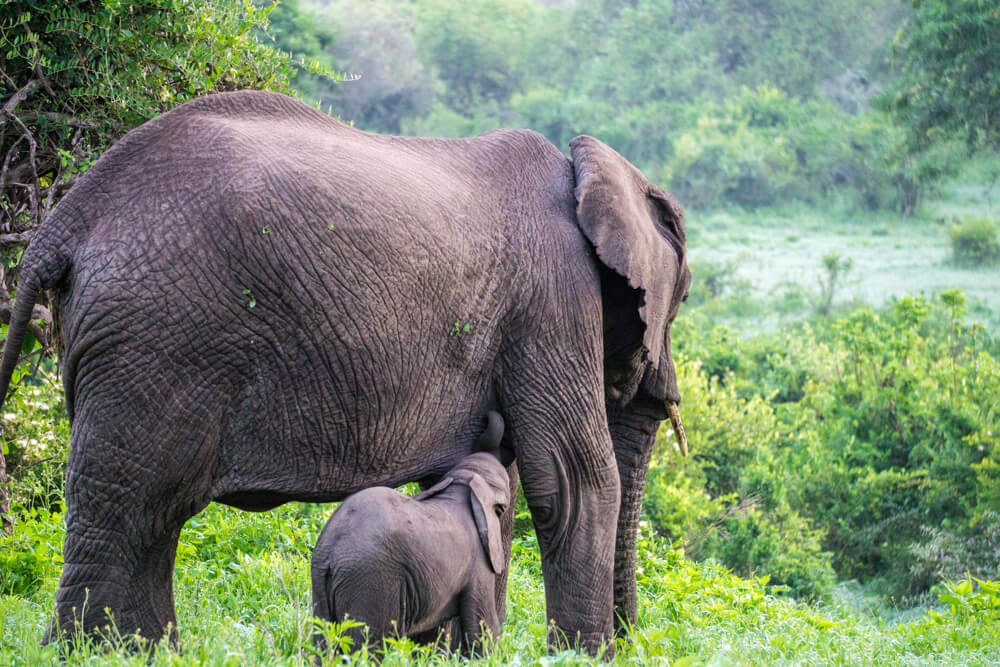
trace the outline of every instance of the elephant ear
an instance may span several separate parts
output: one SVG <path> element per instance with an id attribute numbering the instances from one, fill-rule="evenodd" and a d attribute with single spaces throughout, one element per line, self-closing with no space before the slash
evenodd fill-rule
<path id="1" fill-rule="evenodd" d="M 420 501 L 426 500 L 443 491 L 454 482 L 454 478 L 449 476 L 444 478 L 436 484 L 428 489 L 419 493 L 412 498 L 413 500 Z"/>
<path id="2" fill-rule="evenodd" d="M 637 315 L 644 326 L 642 345 L 650 362 L 656 368 L 665 354 L 665 331 L 679 299 L 677 291 L 686 243 L 682 210 L 672 195 L 652 184 L 632 165 L 616 152 L 593 137 L 583 135 L 575 138 L 570 145 L 576 181 L 577 218 L 580 228 L 595 248 L 601 262 L 626 280 L 629 286 L 639 292 Z"/>
<path id="3" fill-rule="evenodd" d="M 488 557 L 493 572 L 499 574 L 504 570 L 505 562 L 499 518 L 494 511 L 494 506 L 503 501 L 479 474 L 473 474 L 469 482 L 470 492 L 470 504 L 482 546 Z"/>

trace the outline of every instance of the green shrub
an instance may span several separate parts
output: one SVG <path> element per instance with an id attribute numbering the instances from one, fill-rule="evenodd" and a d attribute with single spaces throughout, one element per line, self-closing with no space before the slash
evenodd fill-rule
<path id="1" fill-rule="evenodd" d="M 911 558 L 910 573 L 913 578 L 923 582 L 932 583 L 944 580 L 957 580 L 970 576 L 986 579 L 1000 579 L 1000 515 L 992 511 L 987 511 L 967 525 L 949 529 L 942 527 L 923 527 L 923 541 L 910 545 L 909 549 Z"/>
<path id="2" fill-rule="evenodd" d="M 23 382 L 3 405 L 3 450 L 5 454 L 15 518 L 18 508 L 27 509 L 36 507 L 57 510 L 61 507 L 66 462 L 69 448 L 70 435 L 61 383 L 53 372 L 42 370 Z"/>
<path id="3" fill-rule="evenodd" d="M 57 577 L 62 564 L 62 544 L 64 529 L 61 514 L 42 508 L 27 509 L 15 506 L 15 513 L 18 519 L 15 533 L 8 535 L 0 535 L 0 595 L 30 596 L 46 581 Z"/>
<path id="4" fill-rule="evenodd" d="M 1000 620 L 1000 581 L 988 581 L 975 578 L 967 578 L 961 581 L 945 584 L 943 592 L 939 594 L 938 599 L 949 605 L 952 616 L 966 619 L 979 621 Z"/>
<path id="5" fill-rule="evenodd" d="M 699 558 L 715 557 L 741 574 L 767 574 L 794 594 L 814 597 L 830 585 L 829 565 L 842 577 L 878 583 L 882 591 L 910 602 L 920 601 L 930 586 L 966 567 L 984 577 L 993 577 L 997 559 L 988 555 L 992 542 L 977 538 L 1000 508 L 1000 366 L 992 340 L 981 326 L 967 321 L 964 295 L 955 290 L 942 293 L 938 301 L 907 297 L 882 310 L 858 309 L 832 321 L 821 317 L 746 340 L 709 320 L 706 308 L 678 317 L 674 338 L 691 458 L 682 462 L 659 453 L 654 456 L 645 505 L 646 515 L 654 529 L 687 545 L 689 553 Z M 952 566 L 932 565 L 933 554 L 947 552 Z"/>
<path id="6" fill-rule="evenodd" d="M 953 255 L 953 260 L 957 265 L 972 266 L 979 266 L 995 262 L 1000 258 L 1000 240 L 998 240 L 998 225 L 992 218 L 968 216 L 955 221 L 949 229 L 949 238 Z"/>
<path id="7" fill-rule="evenodd" d="M 678 359 L 678 379 L 685 393 L 684 409 L 692 457 L 680 460 L 672 451 L 670 438 L 660 438 L 649 473 L 643 511 L 655 531 L 671 539 L 681 540 L 689 554 L 698 559 L 715 558 L 741 576 L 766 576 L 781 590 L 798 597 L 816 599 L 828 594 L 836 581 L 829 554 L 823 551 L 820 541 L 822 534 L 814 529 L 789 505 L 784 476 L 776 473 L 775 451 L 780 447 L 780 422 L 773 406 L 762 396 L 741 397 L 731 375 L 708 375 L 700 363 Z"/>

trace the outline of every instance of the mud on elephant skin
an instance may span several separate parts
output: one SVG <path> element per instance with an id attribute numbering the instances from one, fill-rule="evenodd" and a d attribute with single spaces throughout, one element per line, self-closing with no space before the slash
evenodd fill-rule
<path id="1" fill-rule="evenodd" d="M 656 427 L 680 399 L 670 349 L 670 325 L 689 286 L 683 218 L 676 201 L 610 148 L 589 136 L 573 140 L 570 159 L 536 132 L 502 129 L 466 140 L 382 136 L 361 132 L 287 96 L 249 91 L 208 96 L 177 107 L 127 134 L 81 177 L 39 229 L 26 251 L 0 373 L 0 394 L 7 389 L 35 300 L 46 289 L 61 334 L 63 380 L 71 423 L 64 564 L 54 611 L 62 628 L 98 629 L 113 616 L 119 630 L 158 639 L 176 626 L 171 577 L 182 524 L 214 500 L 257 512 L 291 500 L 333 502 L 372 485 L 393 486 L 440 476 L 471 452 L 481 416 L 492 405 L 503 414 L 541 549 L 548 617 L 568 639 L 596 652 L 612 637 L 616 614 L 624 624 L 635 619 L 635 529 Z"/>
<path id="2" fill-rule="evenodd" d="M 324 527 L 314 550 L 311 563 L 314 615 L 329 622 L 341 622 L 347 617 L 367 625 L 367 633 L 358 626 L 348 631 L 356 649 L 366 637 L 369 644 L 378 648 L 385 637 L 402 636 L 438 641 L 438 632 L 451 622 L 452 646 L 467 655 L 487 649 L 490 642 L 500 637 L 500 622 L 495 602 L 496 576 L 507 568 L 499 521 L 510 502 L 510 480 L 500 458 L 501 417 L 491 411 L 488 430 L 480 440 L 480 452 L 465 457 L 434 486 L 412 498 L 386 487 L 371 487 L 347 498 Z M 315 637 L 320 649 L 326 649 L 322 634 Z"/>

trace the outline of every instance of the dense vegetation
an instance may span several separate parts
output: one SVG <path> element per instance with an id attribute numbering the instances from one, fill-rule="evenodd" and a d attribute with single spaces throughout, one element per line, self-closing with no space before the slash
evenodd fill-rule
<path id="1" fill-rule="evenodd" d="M 901 602 L 922 594 L 943 577 L 996 577 L 1000 563 L 1000 449 L 994 434 L 1000 421 L 1000 367 L 997 342 L 979 325 L 966 322 L 963 294 L 951 290 L 932 303 L 921 297 L 900 299 L 880 312 L 864 307 L 840 316 L 811 319 L 762 336 L 743 340 L 698 310 L 680 321 L 676 335 L 693 458 L 684 461 L 665 451 L 655 459 L 646 504 L 647 517 L 658 531 L 684 541 L 691 556 L 716 558 L 743 574 L 765 573 L 796 597 L 821 598 L 838 578 L 873 582 Z M 944 543 L 954 546 L 943 559 L 939 553 Z"/>
<path id="2" fill-rule="evenodd" d="M 987 664 L 1000 659 L 1000 308 L 950 288 L 873 303 L 844 303 L 864 245 L 904 252 L 935 237 L 947 251 L 920 260 L 947 277 L 933 284 L 972 290 L 999 277 L 1000 247 L 994 202 L 1000 160 L 988 157 L 962 176 L 977 188 L 970 206 L 943 199 L 966 155 L 995 155 L 1000 107 L 996 67 L 1000 22 L 997 6 L 985 2 L 740 0 L 685 1 L 385 0 L 285 0 L 280 5 L 181 0 L 8 2 L 0 6 L 2 102 L 0 138 L 4 302 L 30 231 L 83 170 L 127 129 L 183 101 L 207 92 L 253 86 L 291 92 L 369 130 L 453 136 L 505 126 L 534 127 L 564 149 L 575 134 L 589 133 L 611 144 L 686 204 L 695 284 L 673 334 L 692 455 L 681 459 L 665 425 L 650 469 L 639 555 L 640 619 L 618 656 L 642 665 L 659 656 L 684 664 L 789 662 Z M 297 663 L 310 658 L 307 558 L 330 507 L 290 505 L 259 516 L 213 506 L 185 526 L 175 574 L 184 658 L 161 650 L 155 663 Z M 3 405 L 3 452 L 10 477 L 14 531 L 0 539 L 0 664 L 52 662 L 56 649 L 37 647 L 61 568 L 63 485 L 69 432 L 53 359 L 41 354 L 48 328 L 44 308 L 25 348 L 33 374 Z M 533 532 L 522 498 L 504 639 L 490 663 L 537 661 L 545 654 L 544 597 Z M 704 260 L 721 245 L 768 244 L 793 255 L 833 227 L 859 245 L 830 243 L 805 282 L 767 283 L 768 265 L 749 267 L 738 257 Z M 442 660 L 404 641 L 390 647 L 388 664 Z M 145 662 L 84 647 L 72 662 Z M 587 661 L 569 651 L 546 662 Z M 362 75 L 340 84 L 331 69 Z"/>
<path id="3" fill-rule="evenodd" d="M 887 208 L 911 214 L 929 188 L 955 169 L 966 150 L 997 143 L 995 59 L 1000 32 L 996 9 L 989 3 L 915 2 L 911 7 L 895 0 L 808 3 L 797 0 L 724 0 L 708 3 L 643 0 L 627 3 L 586 0 L 547 7 L 533 0 L 482 0 L 475 2 L 380 0 L 358 9 L 353 2 L 329 0 L 321 12 L 338 32 L 331 50 L 341 68 L 360 73 L 363 78 L 322 95 L 323 103 L 366 129 L 459 137 L 500 126 L 533 127 L 564 148 L 575 134 L 589 133 L 612 145 L 690 206 L 754 208 L 791 200 L 865 210 Z M 939 96 L 935 80 L 952 82 Z"/>

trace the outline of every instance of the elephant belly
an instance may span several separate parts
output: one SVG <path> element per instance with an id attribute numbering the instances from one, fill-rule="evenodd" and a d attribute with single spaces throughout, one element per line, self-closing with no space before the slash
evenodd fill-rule
<path id="1" fill-rule="evenodd" d="M 352 363 L 325 351 L 311 356 L 303 346 L 289 363 L 274 367 L 244 385 L 219 448 L 221 477 L 214 482 L 215 499 L 247 510 L 264 510 L 292 500 L 320 502 L 337 501 L 359 490 L 377 485 L 394 487 L 404 483 L 435 477 L 449 469 L 459 458 L 470 453 L 491 397 L 488 369 L 469 370 L 460 377 L 435 373 L 433 368 L 408 368 L 401 359 L 397 368 L 378 368 L 375 361 L 354 359 Z"/>

